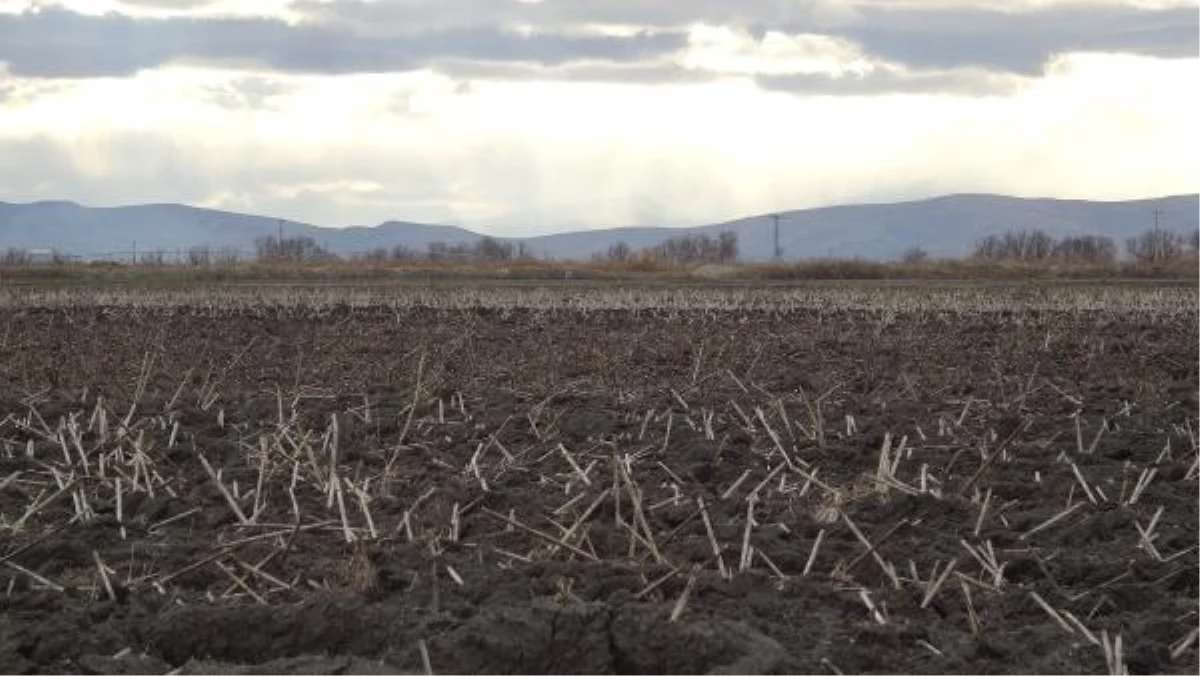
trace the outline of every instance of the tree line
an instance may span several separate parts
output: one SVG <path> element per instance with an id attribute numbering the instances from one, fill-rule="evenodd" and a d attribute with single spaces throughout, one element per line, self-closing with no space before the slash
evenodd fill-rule
<path id="1" fill-rule="evenodd" d="M 1114 239 L 1105 236 L 1077 235 L 1057 239 L 1038 229 L 1015 229 L 999 235 L 990 235 L 979 240 L 974 249 L 973 258 L 986 260 L 1059 261 L 1108 264 L 1117 261 L 1118 249 Z M 1144 263 L 1162 263 L 1177 260 L 1189 254 L 1195 255 L 1200 247 L 1200 231 L 1193 231 L 1190 235 L 1154 228 L 1126 240 L 1125 249 L 1130 259 Z"/>
<path id="2" fill-rule="evenodd" d="M 736 233 L 726 231 L 721 233 L 715 238 L 704 235 L 686 235 L 668 238 L 656 246 L 635 250 L 625 242 L 619 242 L 609 247 L 604 253 L 594 255 L 592 260 L 612 262 L 646 261 L 673 264 L 717 263 L 722 264 L 732 263 L 737 259 L 739 251 Z"/>
<path id="3" fill-rule="evenodd" d="M 422 260 L 439 262 L 446 261 L 508 261 L 534 258 L 529 245 L 522 241 L 513 242 L 488 236 L 484 236 L 472 243 L 456 243 L 452 244 L 441 241 L 431 242 L 423 252 L 404 245 L 397 245 L 390 248 L 380 247 L 364 253 L 351 256 L 352 260 L 373 263 L 397 262 Z"/>
<path id="4" fill-rule="evenodd" d="M 352 256 L 352 260 L 371 263 L 426 261 L 500 262 L 536 258 L 527 242 L 504 240 L 488 236 L 484 236 L 471 243 L 430 242 L 424 252 L 404 245 L 377 248 L 370 251 Z M 593 260 L 610 262 L 649 261 L 674 264 L 711 263 L 729 263 L 737 260 L 738 250 L 736 233 L 724 232 L 715 238 L 704 235 L 686 235 L 668 238 L 656 246 L 636 250 L 626 243 L 620 242 L 611 246 L 604 252 L 593 256 Z M 274 237 L 259 239 L 256 255 L 259 261 L 281 260 L 300 262 L 331 256 L 309 237 L 290 238 L 301 241 L 291 242 L 285 238 L 286 246 L 278 247 Z"/>
<path id="5" fill-rule="evenodd" d="M 1110 237 L 1091 235 L 1074 235 L 1057 239 L 1039 229 L 1016 229 L 997 235 L 990 235 L 978 240 L 969 257 L 977 260 L 1109 264 L 1117 262 L 1119 251 L 1116 242 Z M 714 236 L 692 234 L 670 237 L 654 246 L 636 249 L 625 242 L 619 242 L 592 257 L 596 262 L 669 264 L 732 263 L 739 258 L 737 234 L 726 231 Z M 423 251 L 403 245 L 383 247 L 350 256 L 350 260 L 377 264 L 412 261 L 455 262 L 501 262 L 535 258 L 527 243 L 485 236 L 469 243 L 431 242 Z M 1126 240 L 1124 250 L 1130 260 L 1149 264 L 1167 263 L 1200 253 L 1200 230 L 1185 234 L 1154 227 Z M 309 236 L 278 237 L 268 236 L 256 239 L 253 257 L 259 263 L 306 263 L 341 260 L 338 256 Z M 184 252 L 146 251 L 136 255 L 132 262 L 148 265 L 186 264 L 195 267 L 231 265 L 243 259 L 242 253 L 234 247 L 194 246 Z M 19 266 L 40 263 L 64 264 L 79 259 L 57 251 L 33 252 L 16 247 L 0 253 L 0 266 Z M 905 263 L 921 263 L 929 258 L 921 247 L 912 247 L 900 257 Z"/>

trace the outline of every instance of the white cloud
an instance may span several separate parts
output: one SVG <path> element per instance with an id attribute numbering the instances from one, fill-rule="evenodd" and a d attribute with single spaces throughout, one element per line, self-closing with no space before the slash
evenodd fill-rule
<path id="1" fill-rule="evenodd" d="M 871 60 L 854 44 L 844 39 L 820 34 L 803 34 L 791 35 L 777 31 L 768 31 L 759 39 L 742 30 L 729 27 L 699 24 L 690 28 L 688 48 L 678 57 L 679 64 L 687 68 L 722 73 L 751 74 L 767 74 L 816 73 L 839 76 L 849 73 L 862 73 L 872 68 Z"/>
<path id="2" fill-rule="evenodd" d="M 649 219 L 675 223 L 705 221 L 748 213 L 842 201 L 966 191 L 1109 198 L 1193 191 L 1199 170 L 1193 119 L 1200 111 L 1195 93 L 1177 85 L 1198 75 L 1198 60 L 1166 61 L 1136 57 L 1073 55 L 1060 58 L 1044 80 L 1034 81 L 1009 98 L 917 95 L 804 98 L 759 90 L 748 80 L 669 86 L 574 83 L 484 83 L 467 90 L 438 75 L 279 78 L 282 88 L 269 109 L 232 109 L 213 102 L 207 88 L 242 74 L 171 69 L 122 80 L 88 80 L 0 110 L 0 145 L 33 135 L 48 139 L 64 154 L 41 173 L 36 163 L 5 181 L 11 199 L 78 197 L 103 202 L 174 200 L 223 205 L 327 224 L 365 223 L 390 218 L 491 223 L 498 232 L 512 233 L 579 225 L 622 225 Z M 408 115 L 396 110 L 397 97 L 411 101 Z M 74 183 L 63 184 L 64 160 Z M 89 109 L 86 124 L 77 113 Z"/>

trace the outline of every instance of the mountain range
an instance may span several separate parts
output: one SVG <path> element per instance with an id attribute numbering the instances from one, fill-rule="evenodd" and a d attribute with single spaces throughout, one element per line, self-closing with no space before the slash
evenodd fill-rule
<path id="1" fill-rule="evenodd" d="M 1155 226 L 1184 233 L 1200 229 L 1200 195 L 1194 194 L 1121 201 L 1098 201 L 1022 198 L 990 194 L 959 194 L 906 202 L 842 205 L 778 213 L 779 245 L 785 260 L 827 256 L 893 260 L 912 247 L 920 247 L 936 258 L 969 254 L 980 238 L 1014 229 L 1040 229 L 1055 237 L 1088 234 L 1112 237 L 1120 246 L 1126 239 Z M 348 255 L 401 245 L 423 253 L 431 243 L 470 244 L 485 236 L 460 227 L 391 221 L 374 226 L 327 228 L 281 219 L 172 204 L 152 204 L 112 207 L 89 207 L 66 201 L 0 204 L 0 251 L 11 247 L 33 251 L 53 250 L 85 259 L 127 259 L 131 252 L 165 251 L 172 255 L 195 246 L 235 249 L 245 256 L 252 256 L 257 238 L 283 233 L 285 237 L 308 236 L 335 254 Z M 737 234 L 741 260 L 769 260 L 775 253 L 775 218 L 768 214 L 688 228 L 638 227 L 580 231 L 506 239 L 524 242 L 532 254 L 553 259 L 586 259 L 621 241 L 635 249 L 653 246 L 672 236 L 703 234 L 713 237 L 726 230 Z"/>

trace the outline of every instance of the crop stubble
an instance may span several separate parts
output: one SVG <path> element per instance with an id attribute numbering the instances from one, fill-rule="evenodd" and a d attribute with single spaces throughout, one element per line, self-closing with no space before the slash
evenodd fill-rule
<path id="1" fill-rule="evenodd" d="M 1196 672 L 1197 663 L 1197 333 L 1195 288 L 1059 287 L 753 289 L 530 287 L 22 291 L 0 294 L 0 671 L 309 670 L 371 672 Z"/>

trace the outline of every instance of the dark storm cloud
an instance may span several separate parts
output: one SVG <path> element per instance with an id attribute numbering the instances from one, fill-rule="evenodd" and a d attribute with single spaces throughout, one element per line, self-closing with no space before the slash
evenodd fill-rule
<path id="1" fill-rule="evenodd" d="M 944 4 L 932 7 L 915 3 L 873 4 L 842 11 L 829 2 L 794 0 L 681 0 L 650 2 L 643 0 L 544 0 L 538 3 L 518 3 L 511 0 L 408 0 L 389 2 L 299 0 L 290 7 L 317 22 L 358 26 L 371 30 L 386 30 L 387 26 L 416 24 L 443 27 L 517 21 L 553 30 L 589 23 L 625 24 L 675 30 L 695 22 L 741 27 L 760 37 L 768 30 L 832 35 L 856 42 L 869 54 L 915 68 L 975 67 L 1027 74 L 1037 73 L 1053 55 L 1071 51 L 1123 52 L 1164 57 L 1196 56 L 1200 48 L 1200 17 L 1195 8 L 1142 9 L 1128 6 L 1074 4 L 1036 9 L 1001 11 Z"/>
<path id="2" fill-rule="evenodd" d="M 872 4 L 846 12 L 827 2 L 788 0 L 681 0 L 650 2 L 643 0 L 545 0 L 537 4 L 506 0 L 402 0 L 374 2 L 301 0 L 290 7 L 305 20 L 292 24 L 277 19 L 213 17 L 136 18 L 119 14 L 87 16 L 60 9 L 0 15 L 0 59 L 14 75 L 50 77 L 122 76 L 180 59 L 262 65 L 263 69 L 324 74 L 400 71 L 440 64 L 474 62 L 480 70 L 546 73 L 561 79 L 586 79 L 589 70 L 600 79 L 629 68 L 637 81 L 695 80 L 697 72 L 663 65 L 664 59 L 687 46 L 686 25 L 697 22 L 740 27 L 761 38 L 769 29 L 791 34 L 814 33 L 846 39 L 858 45 L 868 56 L 905 66 L 912 76 L 880 74 L 857 80 L 800 77 L 760 81 L 797 92 L 810 87 L 889 90 L 963 84 L 966 70 L 1037 75 L 1055 54 L 1073 51 L 1121 52 L 1164 57 L 1195 57 L 1200 49 L 1200 17 L 1194 8 L 1140 9 L 1134 7 L 1073 5 L 1006 12 L 950 5 Z M 627 37 L 583 33 L 580 26 L 596 23 L 644 26 L 648 29 Z M 194 7 L 200 0 L 132 0 L 136 4 L 160 7 Z M 931 74 L 947 71 L 962 71 L 954 77 Z M 516 32 L 515 26 L 533 27 L 532 33 Z"/>
<path id="3" fill-rule="evenodd" d="M 330 74 L 401 71 L 417 68 L 436 58 L 457 58 L 501 62 L 526 62 L 553 66 L 574 60 L 637 61 L 676 51 L 685 43 L 685 36 L 677 33 L 644 33 L 628 37 L 581 36 L 547 33 L 525 35 L 495 27 L 461 27 L 366 36 L 344 27 L 317 25 L 292 25 L 273 19 L 203 18 L 138 19 L 117 14 L 86 16 L 59 9 L 49 9 L 34 13 L 0 15 L 0 58 L 14 75 L 42 77 L 122 76 L 179 59 L 251 62 L 282 71 Z"/>
<path id="4" fill-rule="evenodd" d="M 777 23 L 810 18 L 815 20 L 820 14 L 815 8 L 816 3 L 793 0 L 546 0 L 540 2 L 519 2 L 515 0 L 335 0 L 331 2 L 316 0 L 298 0 L 288 5 L 292 10 L 317 21 L 353 23 L 365 27 L 414 24 L 436 27 L 522 22 L 549 28 L 595 23 L 656 26 L 663 28 L 674 28 L 697 22 L 740 25 L 749 22 Z"/>
<path id="5" fill-rule="evenodd" d="M 1195 56 L 1200 48 L 1200 16 L 1195 9 L 1180 8 L 1151 11 L 1119 6 L 1086 7 L 1076 5 L 1012 13 L 976 9 L 908 10 L 877 8 L 863 14 L 860 19 L 837 29 L 837 33 L 858 43 L 868 52 L 883 59 L 916 68 L 952 68 L 969 66 L 1025 74 L 1039 74 L 1047 61 L 1057 54 L 1076 51 L 1115 52 L 1172 58 Z"/>

